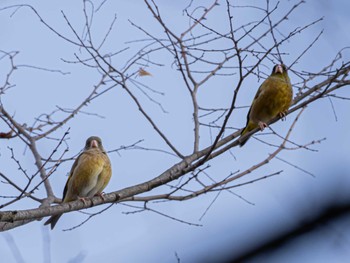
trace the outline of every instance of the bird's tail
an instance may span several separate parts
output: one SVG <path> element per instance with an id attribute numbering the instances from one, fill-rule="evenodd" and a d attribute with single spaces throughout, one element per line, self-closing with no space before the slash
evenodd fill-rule
<path id="1" fill-rule="evenodd" d="M 59 215 L 54 215 L 49 218 L 44 224 L 45 225 L 51 224 L 51 229 L 53 229 L 61 216 L 63 215 L 61 214 L 57 214 Z"/>
<path id="2" fill-rule="evenodd" d="M 244 129 L 243 129 L 241 133 L 241 137 L 247 133 L 251 131 L 257 127 L 258 127 L 258 125 L 250 121 L 249 121 Z M 251 136 L 249 136 L 242 140 L 240 139 L 239 138 L 240 142 L 240 147 L 241 147 L 247 142 L 250 137 Z"/>

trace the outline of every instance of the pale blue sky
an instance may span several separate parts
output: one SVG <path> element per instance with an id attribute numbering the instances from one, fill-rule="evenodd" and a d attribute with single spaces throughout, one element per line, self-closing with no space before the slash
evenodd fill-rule
<path id="1" fill-rule="evenodd" d="M 40 221 L 9 231 L 26 262 L 45 262 L 45 250 L 50 249 L 52 262 L 176 262 L 175 251 L 182 262 L 193 262 L 232 250 L 239 251 L 249 244 L 268 234 L 277 228 L 298 224 L 302 216 L 322 207 L 323 200 L 349 198 L 349 136 L 350 120 L 348 116 L 350 105 L 345 101 L 335 101 L 336 121 L 329 100 L 321 100 L 309 106 L 298 123 L 292 138 L 300 144 L 314 139 L 327 138 L 322 144 L 315 146 L 316 152 L 302 150 L 283 153 L 281 157 L 314 174 L 315 178 L 277 160 L 238 182 L 243 182 L 283 169 L 282 175 L 250 185 L 235 189 L 236 193 L 255 205 L 250 204 L 226 192 L 222 192 L 202 221 L 198 221 L 215 196 L 207 195 L 185 202 L 168 202 L 152 205 L 155 209 L 180 219 L 204 226 L 198 227 L 182 224 L 150 212 L 128 215 L 122 214 L 130 209 L 118 204 L 74 231 L 60 231 L 80 223 L 86 217 L 76 212 L 64 215 L 53 232 Z M 30 10 L 23 8 L 11 17 L 12 10 L 0 12 L 0 50 L 21 52 L 15 57 L 18 64 L 58 69 L 71 74 L 65 75 L 21 67 L 12 79 L 15 86 L 0 98 L 7 108 L 19 121 L 31 123 L 40 113 L 53 111 L 56 105 L 69 108 L 75 107 L 99 80 L 97 71 L 77 65 L 64 63 L 61 59 L 74 59 L 73 53 L 78 50 L 56 36 L 41 24 Z M 143 146 L 168 150 L 126 95 L 121 89 L 114 89 L 109 94 L 94 101 L 86 110 L 97 113 L 105 118 L 80 115 L 54 134 L 59 138 L 70 126 L 69 157 L 79 152 L 90 135 L 99 135 L 103 140 L 106 149 L 110 150 L 144 139 Z M 332 59 L 338 50 L 350 45 L 349 21 L 350 1 L 320 1 L 312 0 L 303 5 L 285 25 L 287 30 L 324 16 L 324 21 L 299 36 L 283 48 L 291 54 L 285 58 L 286 64 L 291 63 L 323 28 L 325 32 L 310 52 L 305 55 L 295 67 L 310 71 L 317 71 Z M 173 142 L 186 154 L 191 153 L 192 139 L 191 105 L 187 92 L 176 73 L 168 65 L 164 67 L 150 67 L 153 76 L 142 79 L 149 86 L 165 93 L 164 97 L 156 96 L 169 113 L 165 114 L 155 105 L 144 99 L 148 111 Z M 304 238 L 302 242 L 291 245 L 265 258 L 269 262 L 311 262 L 317 258 L 317 262 L 344 262 L 350 255 L 350 236 L 349 225 L 344 221 L 314 235 Z M 96 16 L 93 32 L 97 38 L 101 38 L 113 17 L 117 15 L 116 25 L 104 50 L 116 51 L 122 49 L 127 41 L 143 38 L 142 33 L 129 25 L 128 18 L 158 36 L 163 32 L 147 10 L 143 1 L 108 1 Z M 142 182 L 157 176 L 176 162 L 177 158 L 155 152 L 133 150 L 110 154 L 114 172 L 112 179 L 105 191 L 110 192 Z M 82 1 L 41 1 L 2 1 L 0 8 L 17 3 L 31 4 L 47 22 L 63 34 L 72 37 L 60 12 L 62 9 L 75 27 L 82 29 Z M 244 147 L 231 150 L 236 159 L 229 154 L 211 162 L 210 175 L 224 177 L 231 172 L 244 169 L 261 160 L 274 150 L 252 139 Z M 0 140 L 0 169 L 15 177 L 23 176 L 17 171 L 15 162 L 8 162 L 10 154 L 7 146 L 13 147 L 17 157 L 29 172 L 36 172 L 31 155 L 16 140 L 8 141 Z M 215 105 L 227 105 L 232 78 L 218 78 L 208 83 L 207 90 L 215 85 L 217 89 L 200 97 L 203 102 Z M 187 20 L 183 19 L 181 11 L 188 1 L 167 1 L 160 4 L 162 14 L 177 33 L 187 26 Z M 60 196 L 72 163 L 63 163 L 51 179 L 55 193 Z M 248 105 L 261 82 L 251 77 L 246 88 L 246 97 L 240 97 L 239 105 Z M 16 262 L 4 237 L 0 239 L 0 254 L 4 262 Z M 235 113 L 231 125 L 241 127 L 245 124 L 246 108 Z M 54 147 L 55 143 L 43 141 L 38 144 L 43 154 L 50 154 Z M 284 135 L 288 123 L 296 117 L 294 112 L 285 123 L 277 122 L 273 127 Z M 24 201 L 14 205 L 11 209 L 37 207 L 36 203 Z M 214 11 L 212 24 L 219 27 L 221 21 L 220 13 Z M 255 14 L 249 13 L 237 14 L 238 18 L 249 20 Z M 202 147 L 210 141 L 209 133 L 204 131 Z M 170 54 L 157 57 L 158 63 L 166 63 Z M 127 52 L 119 58 L 123 64 L 133 52 Z M 281 1 L 281 11 L 295 1 Z M 7 70 L 0 60 L 0 71 L 2 76 Z M 9 191 L 4 184 L 0 184 L 0 193 Z M 341 94 L 349 96 L 349 88 L 345 87 Z M 0 122 L 0 131 L 6 130 L 7 126 Z M 343 60 L 348 60 L 350 56 L 348 51 Z M 292 82 L 297 78 L 291 74 Z M 45 194 L 41 188 L 40 195 Z M 100 207 L 91 210 L 99 211 Z"/>

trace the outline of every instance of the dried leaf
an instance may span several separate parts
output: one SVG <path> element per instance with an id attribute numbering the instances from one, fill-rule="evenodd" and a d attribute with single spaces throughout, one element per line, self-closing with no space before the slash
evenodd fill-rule
<path id="1" fill-rule="evenodd" d="M 151 73 L 147 71 L 142 68 L 140 68 L 138 74 L 138 75 L 142 77 L 145 76 L 152 76 L 152 74 Z"/>
<path id="2" fill-rule="evenodd" d="M 12 133 L 13 131 L 12 130 L 6 133 L 4 132 L 0 132 L 0 139 L 8 139 L 12 137 Z"/>

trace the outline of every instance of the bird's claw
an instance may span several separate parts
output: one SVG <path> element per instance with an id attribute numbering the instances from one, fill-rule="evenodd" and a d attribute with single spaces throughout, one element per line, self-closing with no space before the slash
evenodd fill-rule
<path id="1" fill-rule="evenodd" d="M 286 120 L 286 112 L 281 112 L 279 113 L 279 117 L 280 117 L 282 121 Z"/>
<path id="2" fill-rule="evenodd" d="M 83 205 L 87 205 L 88 198 L 84 197 L 79 197 L 77 198 L 85 204 Z"/>
<path id="3" fill-rule="evenodd" d="M 105 196 L 104 198 L 105 193 L 103 192 L 99 193 L 98 193 L 93 196 L 99 196 L 104 202 L 105 200 Z"/>
<path id="4" fill-rule="evenodd" d="M 260 121 L 258 124 L 260 128 L 261 131 L 265 130 L 263 129 L 269 126 L 265 123 Z"/>

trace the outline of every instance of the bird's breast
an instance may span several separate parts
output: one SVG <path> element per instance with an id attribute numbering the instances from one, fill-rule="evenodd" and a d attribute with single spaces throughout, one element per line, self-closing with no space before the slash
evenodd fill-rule
<path id="1" fill-rule="evenodd" d="M 73 172 L 72 177 L 69 183 L 68 190 L 69 199 L 75 199 L 78 197 L 90 197 L 91 193 L 93 193 L 92 196 L 94 195 L 93 190 L 96 186 L 98 181 L 99 176 L 103 170 L 105 163 L 105 159 L 102 153 L 100 154 L 85 153 L 79 157 L 79 161 L 76 167 Z"/>
<path id="2" fill-rule="evenodd" d="M 292 97 L 292 89 L 290 84 L 282 79 L 270 79 L 269 81 L 263 84 L 264 86 L 259 95 L 254 102 L 250 114 L 250 118 L 254 123 L 258 123 L 260 121 L 265 122 L 269 121 L 280 113 L 286 111 L 289 107 L 291 103 Z"/>

